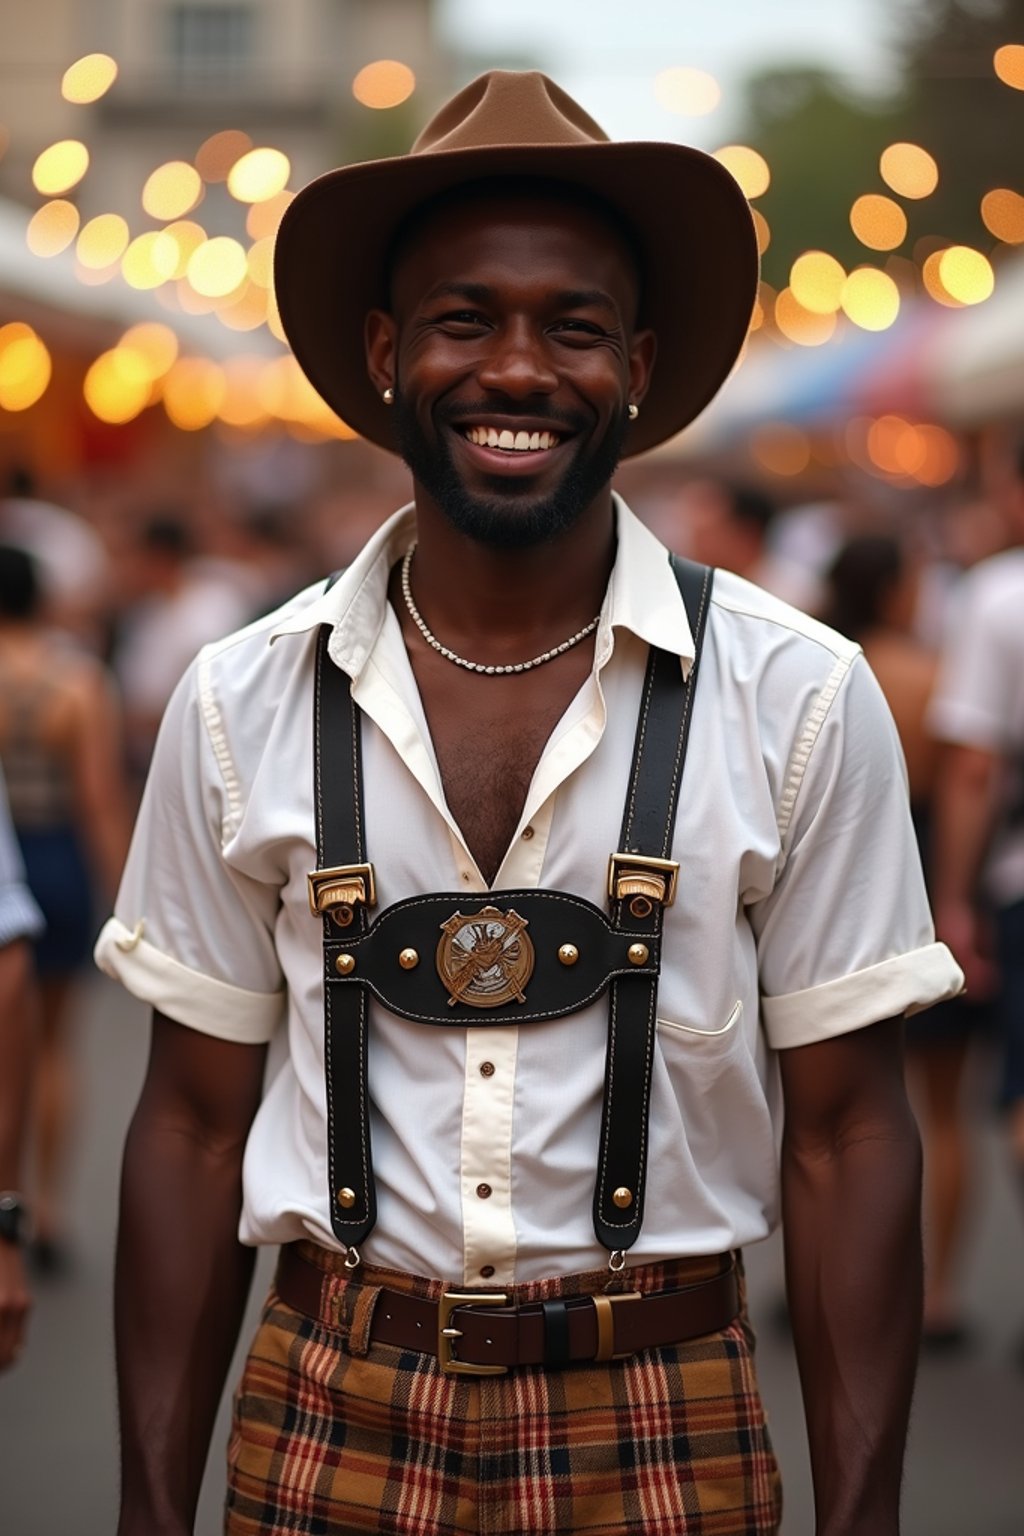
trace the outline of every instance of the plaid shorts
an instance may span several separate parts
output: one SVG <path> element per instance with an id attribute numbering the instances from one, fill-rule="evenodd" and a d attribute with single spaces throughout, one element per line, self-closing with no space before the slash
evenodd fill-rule
<path id="1" fill-rule="evenodd" d="M 330 1318 L 316 1321 L 288 1308 L 272 1289 L 236 1395 L 228 1455 L 227 1536 L 332 1536 L 365 1531 L 387 1536 L 546 1536 L 564 1532 L 573 1536 L 766 1536 L 779 1530 L 781 1487 L 757 1388 L 746 1310 L 722 1332 L 604 1364 L 519 1368 L 499 1377 L 444 1376 L 433 1356 L 368 1341 L 372 1307 L 380 1285 L 436 1299 L 443 1284 L 364 1266 L 351 1273 L 338 1269 L 323 1293 Z M 715 1261 L 688 1260 L 629 1269 L 627 1289 L 653 1291 L 692 1283 L 714 1272 Z M 609 1276 L 605 1271 L 506 1287 L 518 1303 L 603 1291 Z M 311 1243 L 301 1245 L 305 1257 L 333 1272 L 332 1256 Z"/>

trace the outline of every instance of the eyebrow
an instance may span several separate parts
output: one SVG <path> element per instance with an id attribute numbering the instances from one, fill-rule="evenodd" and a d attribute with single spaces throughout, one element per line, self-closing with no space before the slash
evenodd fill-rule
<path id="1" fill-rule="evenodd" d="M 553 296 L 553 307 L 565 309 L 603 308 L 617 315 L 618 309 L 610 295 L 600 289 L 570 289 L 560 291 Z M 427 296 L 428 302 L 442 297 L 459 298 L 478 303 L 487 303 L 493 296 L 493 291 L 488 285 L 469 281 L 439 283 Z"/>

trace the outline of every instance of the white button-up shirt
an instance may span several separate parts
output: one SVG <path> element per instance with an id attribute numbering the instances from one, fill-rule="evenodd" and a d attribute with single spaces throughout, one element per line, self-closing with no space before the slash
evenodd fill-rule
<path id="1" fill-rule="evenodd" d="M 775 1053 L 922 1008 L 959 990 L 963 978 L 944 945 L 935 944 L 910 823 L 902 758 L 889 712 L 856 646 L 735 576 L 717 573 L 675 834 L 680 890 L 665 919 L 644 1226 L 631 1260 L 718 1252 L 766 1236 L 775 1219 L 781 1106 Z M 321 923 L 309 914 L 305 877 L 316 864 L 312 794 L 312 694 L 316 630 L 330 624 L 330 658 L 349 675 L 362 716 L 367 843 L 381 907 L 420 893 L 487 889 L 447 805 L 421 701 L 386 583 L 415 532 L 409 508 L 385 525 L 333 587 L 310 589 L 272 616 L 202 650 L 168 707 L 118 901 L 97 945 L 97 962 L 138 996 L 184 1024 L 236 1042 L 278 1041 L 245 1155 L 242 1239 L 265 1244 L 308 1236 L 336 1248 L 329 1217 L 324 1073 Z M 608 1004 L 606 998 L 566 1019 L 519 1026 L 418 1026 L 371 1002 L 369 1077 L 379 1223 L 360 1251 L 371 1262 L 463 1283 L 511 1283 L 603 1265 L 590 1220 L 600 1128 Z M 608 858 L 617 846 L 647 650 L 655 644 L 692 663 L 692 632 L 664 549 L 619 501 L 617 554 L 596 634 L 593 669 L 547 742 L 493 890 L 544 885 L 604 905 Z"/>

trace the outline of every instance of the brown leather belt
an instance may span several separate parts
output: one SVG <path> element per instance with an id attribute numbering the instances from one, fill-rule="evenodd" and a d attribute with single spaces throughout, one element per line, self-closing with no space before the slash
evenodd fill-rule
<path id="1" fill-rule="evenodd" d="M 515 1366 L 568 1364 L 577 1361 L 599 1362 L 625 1357 L 646 1349 L 682 1342 L 724 1329 L 735 1319 L 740 1307 L 737 1273 L 731 1256 L 724 1256 L 722 1272 L 686 1287 L 649 1294 L 617 1292 L 511 1306 L 501 1292 L 446 1292 L 438 1302 L 382 1287 L 375 1301 L 369 1340 L 436 1356 L 446 1374 L 500 1374 Z M 304 1258 L 294 1245 L 282 1246 L 274 1286 L 287 1306 L 319 1321 L 331 1321 L 331 1307 L 324 1304 L 324 1284 L 332 1275 Z"/>

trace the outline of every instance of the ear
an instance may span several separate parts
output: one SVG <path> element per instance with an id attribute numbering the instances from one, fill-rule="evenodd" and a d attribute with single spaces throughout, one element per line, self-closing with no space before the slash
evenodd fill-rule
<path id="1" fill-rule="evenodd" d="M 655 362 L 657 347 L 656 333 L 651 328 L 634 332 L 629 349 L 629 399 L 638 404 L 642 401 L 648 389 Z"/>
<path id="2" fill-rule="evenodd" d="M 391 313 L 374 308 L 367 313 L 364 328 L 364 339 L 368 374 L 371 382 L 379 394 L 389 387 L 395 387 L 397 370 L 397 323 Z"/>

